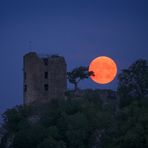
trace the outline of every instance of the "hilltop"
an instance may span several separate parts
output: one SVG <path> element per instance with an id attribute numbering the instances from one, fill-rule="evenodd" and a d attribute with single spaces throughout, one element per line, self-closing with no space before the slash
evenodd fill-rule
<path id="1" fill-rule="evenodd" d="M 119 76 L 119 82 L 117 91 L 107 90 L 95 90 L 89 89 L 83 90 L 67 91 L 64 98 L 53 99 L 48 102 L 35 102 L 31 104 L 16 106 L 15 108 L 9 109 L 3 114 L 4 123 L 3 126 L 3 133 L 0 139 L 0 147 L 3 148 L 126 148 L 124 147 L 133 148 L 148 148 L 148 90 L 148 61 L 140 59 L 131 65 L 129 68 L 124 70 Z"/>

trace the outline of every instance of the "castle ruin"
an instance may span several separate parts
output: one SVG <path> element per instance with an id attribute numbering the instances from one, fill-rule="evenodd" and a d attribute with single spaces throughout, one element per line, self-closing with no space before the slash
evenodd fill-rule
<path id="1" fill-rule="evenodd" d="M 59 55 L 54 55 L 48 56 L 50 55 L 43 56 L 39 55 L 34 52 L 31 52 L 24 55 L 23 67 L 24 75 L 24 104 L 28 104 L 36 102 L 46 102 L 52 99 L 65 97 L 64 96 L 65 92 L 67 88 L 67 80 L 66 76 L 67 68 L 66 63 L 64 57 L 58 56 Z"/>

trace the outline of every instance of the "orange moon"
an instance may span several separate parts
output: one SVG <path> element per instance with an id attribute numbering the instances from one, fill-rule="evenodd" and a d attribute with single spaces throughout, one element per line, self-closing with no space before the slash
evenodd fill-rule
<path id="1" fill-rule="evenodd" d="M 109 83 L 114 80 L 115 77 L 117 73 L 117 66 L 114 60 L 108 57 L 104 56 L 99 56 L 101 57 L 98 57 L 93 60 L 92 61 L 89 66 L 89 71 L 93 71 L 94 72 L 94 76 L 90 76 L 91 79 L 95 82 L 101 84 L 105 84 Z"/>

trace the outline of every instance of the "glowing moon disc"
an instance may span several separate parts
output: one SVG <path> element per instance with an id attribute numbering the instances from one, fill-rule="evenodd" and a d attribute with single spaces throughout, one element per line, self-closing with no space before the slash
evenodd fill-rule
<path id="1" fill-rule="evenodd" d="M 110 83 L 115 77 L 117 73 L 117 66 L 115 62 L 110 58 L 105 56 L 101 56 L 96 58 L 90 63 L 89 67 L 89 71 L 93 71 L 94 72 L 94 76 L 90 76 L 91 79 L 97 83 L 104 84 Z"/>

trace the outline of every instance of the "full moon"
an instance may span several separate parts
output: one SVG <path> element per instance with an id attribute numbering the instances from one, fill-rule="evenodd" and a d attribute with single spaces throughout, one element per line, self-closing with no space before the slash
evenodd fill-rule
<path id="1" fill-rule="evenodd" d="M 93 60 L 92 61 L 89 66 L 89 71 L 93 71 L 94 75 L 91 75 L 90 78 L 95 82 L 101 84 L 105 84 L 109 83 L 114 80 L 115 77 L 117 73 L 117 66 L 114 60 L 108 57 L 104 56 L 99 56 L 101 57 L 98 57 Z"/>

